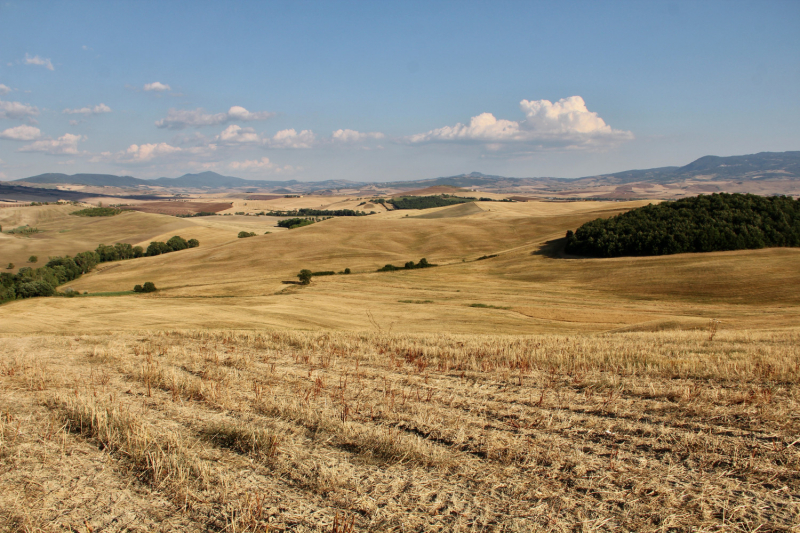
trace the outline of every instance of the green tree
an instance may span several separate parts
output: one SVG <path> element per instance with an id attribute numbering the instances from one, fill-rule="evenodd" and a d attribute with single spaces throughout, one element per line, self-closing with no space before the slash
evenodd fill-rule
<path id="1" fill-rule="evenodd" d="M 31 263 L 37 263 L 38 261 L 38 257 L 34 255 L 33 255 L 28 258 L 28 262 Z"/>
<path id="2" fill-rule="evenodd" d="M 189 248 L 191 248 L 198 247 L 200 243 L 199 242 L 198 240 L 193 238 L 194 239 L 189 239 L 187 242 Z"/>
<path id="3" fill-rule="evenodd" d="M 157 290 L 153 282 L 145 282 L 142 288 L 142 292 L 148 293 L 153 292 Z"/>
<path id="4" fill-rule="evenodd" d="M 15 268 L 15 265 L 12 263 L 8 263 L 7 269 L 11 270 L 11 269 Z"/>
<path id="5" fill-rule="evenodd" d="M 186 249 L 189 247 L 188 242 L 180 236 L 174 236 L 168 240 L 166 244 L 174 251 L 178 251 Z"/>
<path id="6" fill-rule="evenodd" d="M 136 293 L 140 293 L 144 292 L 142 285 L 138 284 L 134 286 L 133 291 Z"/>
<path id="7" fill-rule="evenodd" d="M 301 284 L 306 285 L 310 284 L 312 276 L 312 271 L 311 271 L 307 269 L 303 269 L 298 273 L 298 277 L 301 283 Z"/>

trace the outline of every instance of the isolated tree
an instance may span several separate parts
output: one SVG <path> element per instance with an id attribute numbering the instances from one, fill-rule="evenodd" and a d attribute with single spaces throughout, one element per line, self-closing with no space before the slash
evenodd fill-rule
<path id="1" fill-rule="evenodd" d="M 142 292 L 148 293 L 153 292 L 157 290 L 153 282 L 145 282 L 142 288 Z"/>
<path id="2" fill-rule="evenodd" d="M 31 263 L 37 263 L 38 261 L 38 257 L 34 255 L 33 255 L 28 258 L 28 262 Z"/>
<path id="3" fill-rule="evenodd" d="M 345 268 L 344 273 L 345 274 L 350 274 L 351 272 L 350 268 Z"/>
<path id="4" fill-rule="evenodd" d="M 137 293 L 145 292 L 144 291 L 142 285 L 138 284 L 134 286 L 133 291 Z"/>
<path id="5" fill-rule="evenodd" d="M 200 243 L 199 242 L 197 239 L 189 239 L 187 242 L 189 248 L 191 248 L 198 247 Z"/>
<path id="6" fill-rule="evenodd" d="M 307 269 L 304 269 L 299 272 L 298 277 L 301 283 L 301 284 L 306 285 L 310 284 L 312 276 L 312 271 L 311 271 Z"/>

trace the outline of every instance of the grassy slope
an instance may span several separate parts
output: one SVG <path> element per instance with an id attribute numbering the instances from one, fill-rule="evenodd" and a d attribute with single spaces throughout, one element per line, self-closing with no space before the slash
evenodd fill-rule
<path id="1" fill-rule="evenodd" d="M 724 327 L 773 328 L 797 322 L 800 292 L 799 250 L 783 249 L 647 258 L 560 260 L 536 253 L 543 243 L 588 220 L 642 203 L 528 203 L 520 204 L 481 204 L 481 212 L 454 218 L 420 219 L 400 211 L 362 218 L 339 218 L 299 229 L 244 239 L 233 238 L 233 230 L 245 223 L 268 223 L 263 217 L 185 219 L 203 244 L 200 248 L 167 255 L 105 265 L 71 285 L 78 290 L 96 292 L 129 290 L 134 284 L 152 281 L 162 290 L 155 295 L 92 300 L 37 300 L 13 302 L 0 308 L 0 317 L 10 332 L 67 331 L 79 324 L 87 330 L 191 327 L 278 327 L 362 329 L 379 327 L 399 331 L 505 332 L 510 333 L 606 331 L 622 328 L 654 329 L 704 326 L 711 317 L 724 320 Z M 354 275 L 317 278 L 309 288 L 281 285 L 301 269 L 338 270 L 352 268 Z M 414 272 L 374 273 L 375 269 L 387 263 L 400 264 L 423 257 L 443 266 Z M 510 309 L 485 309 L 468 307 L 477 302 Z M 500 256 L 486 261 L 472 261 L 489 253 Z M 399 300 L 432 301 L 425 304 L 403 303 Z"/>

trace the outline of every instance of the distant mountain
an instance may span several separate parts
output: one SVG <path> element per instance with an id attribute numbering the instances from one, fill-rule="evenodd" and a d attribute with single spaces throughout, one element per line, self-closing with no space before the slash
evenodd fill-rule
<path id="1" fill-rule="evenodd" d="M 287 186 L 296 183 L 297 180 L 283 181 L 248 180 L 240 178 L 228 176 L 224 176 L 211 171 L 207 171 L 202 173 L 192 174 L 185 174 L 177 178 L 168 178 L 164 177 L 152 180 L 148 180 L 149 183 L 164 187 L 207 188 L 223 188 Z"/>
<path id="2" fill-rule="evenodd" d="M 151 187 L 205 189 L 259 188 L 286 191 L 294 193 L 332 191 L 343 189 L 357 189 L 371 186 L 376 188 L 415 189 L 436 186 L 449 186 L 462 188 L 477 187 L 502 191 L 528 186 L 549 190 L 567 190 L 581 187 L 586 188 L 601 186 L 621 186 L 634 183 L 671 184 L 694 180 L 746 181 L 770 179 L 775 180 L 800 180 L 800 151 L 784 152 L 764 152 L 756 154 L 726 157 L 706 156 L 682 167 L 666 167 L 618 172 L 572 179 L 550 177 L 512 178 L 475 172 L 448 177 L 380 183 L 365 183 L 342 180 L 329 180 L 318 182 L 251 180 L 221 175 L 211 171 L 194 174 L 186 174 L 177 178 L 139 179 L 131 177 L 100 174 L 78 174 L 70 176 L 63 174 L 44 174 L 15 181 L 44 184 L 74 184 L 98 186 L 131 187 Z"/>
<path id="3" fill-rule="evenodd" d="M 704 156 L 683 167 L 666 167 L 642 170 L 633 170 L 616 173 L 579 178 L 579 181 L 605 179 L 612 183 L 650 182 L 659 183 L 671 183 L 701 176 L 718 179 L 730 179 L 744 180 L 770 178 L 800 178 L 800 151 L 788 151 L 786 152 L 763 152 L 755 154 L 723 157 L 715 156 Z"/>
<path id="4" fill-rule="evenodd" d="M 139 179 L 129 176 L 121 176 L 102 174 L 81 174 L 69 175 L 57 173 L 47 173 L 36 176 L 20 179 L 14 181 L 23 181 L 28 183 L 49 184 L 64 184 L 96 186 L 135 187 L 144 186 L 149 183 L 145 180 Z"/>

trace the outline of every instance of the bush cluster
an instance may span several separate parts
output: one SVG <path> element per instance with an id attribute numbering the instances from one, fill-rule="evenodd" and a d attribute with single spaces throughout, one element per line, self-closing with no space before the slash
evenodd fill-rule
<path id="1" fill-rule="evenodd" d="M 87 217 L 99 217 L 114 216 L 119 214 L 123 211 L 121 209 L 108 207 L 96 207 L 92 208 L 88 208 L 76 211 L 70 213 L 71 215 Z"/>
<path id="2" fill-rule="evenodd" d="M 403 267 L 398 267 L 391 264 L 388 264 L 381 268 L 376 271 L 378 272 L 382 272 L 402 270 L 406 270 L 426 268 L 438 266 L 434 264 L 428 263 L 426 259 L 422 258 L 416 265 L 413 261 L 406 262 Z"/>
<path id="3" fill-rule="evenodd" d="M 434 195 L 432 196 L 412 196 L 393 198 L 385 202 L 391 204 L 397 209 L 426 209 L 446 206 L 476 201 L 476 198 L 470 198 L 456 197 L 444 195 Z"/>
<path id="4" fill-rule="evenodd" d="M 117 243 L 113 246 L 99 245 L 96 250 L 78 253 L 73 257 L 53 257 L 41 268 L 22 267 L 17 274 L 0 273 L 0 302 L 9 300 L 41 296 L 54 296 L 56 287 L 73 280 L 92 270 L 100 263 L 162 254 L 199 246 L 199 242 L 195 239 L 186 240 L 178 236 L 174 236 L 166 242 L 151 242 L 147 249 L 125 243 Z M 11 263 L 8 267 L 13 268 Z"/>
<path id="5" fill-rule="evenodd" d="M 575 232 L 567 231 L 565 251 L 572 254 L 600 257 L 655 255 L 793 246 L 800 246 L 800 201 L 784 196 L 763 197 L 751 194 L 731 194 L 722 193 L 677 200 L 635 209 L 608 219 L 596 219 L 581 226 Z"/>
<path id="6" fill-rule="evenodd" d="M 138 284 L 134 286 L 133 291 L 137 293 L 149 293 L 154 292 L 157 290 L 153 282 L 145 282 L 144 285 L 138 285 Z"/>
<path id="7" fill-rule="evenodd" d="M 256 233 L 254 232 L 240 231 L 238 234 L 238 238 L 246 238 L 256 236 Z"/>
<path id="8" fill-rule="evenodd" d="M 311 219 L 305 218 L 291 218 L 289 219 L 282 220 L 277 223 L 278 227 L 282 227 L 290 229 L 293 229 L 313 224 L 315 221 Z"/>

